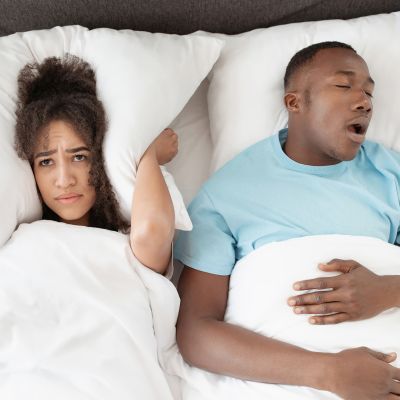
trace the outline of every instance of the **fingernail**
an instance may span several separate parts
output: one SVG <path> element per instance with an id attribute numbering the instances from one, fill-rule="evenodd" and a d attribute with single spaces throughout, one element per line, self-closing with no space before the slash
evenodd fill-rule
<path id="1" fill-rule="evenodd" d="M 302 313 L 303 309 L 302 307 L 295 307 L 294 310 L 295 313 L 298 314 Z"/>
<path id="2" fill-rule="evenodd" d="M 296 305 L 296 300 L 292 299 L 289 299 L 288 302 L 289 305 L 292 306 Z"/>
<path id="3" fill-rule="evenodd" d="M 299 283 L 295 283 L 293 286 L 295 290 L 300 290 L 300 286 L 301 287 Z"/>
<path id="4" fill-rule="evenodd" d="M 309 321 L 311 324 L 315 324 L 316 322 L 317 321 L 313 318 L 309 319 Z"/>

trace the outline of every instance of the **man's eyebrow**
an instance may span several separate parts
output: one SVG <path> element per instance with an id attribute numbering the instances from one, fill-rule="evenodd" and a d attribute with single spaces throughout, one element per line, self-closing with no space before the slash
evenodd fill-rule
<path id="1" fill-rule="evenodd" d="M 87 147 L 83 146 L 80 147 L 68 149 L 64 150 L 68 153 L 76 153 L 82 151 L 86 151 L 90 152 L 90 151 Z M 53 154 L 56 153 L 56 150 L 51 150 L 47 151 L 38 153 L 34 156 L 35 159 L 41 157 L 45 157 Z"/>
<path id="2" fill-rule="evenodd" d="M 335 72 L 335 75 L 339 74 L 348 76 L 352 76 L 351 77 L 355 75 L 355 72 L 350 70 L 340 70 Z M 375 84 L 375 81 L 369 76 L 368 75 L 367 81 L 373 85 Z"/>

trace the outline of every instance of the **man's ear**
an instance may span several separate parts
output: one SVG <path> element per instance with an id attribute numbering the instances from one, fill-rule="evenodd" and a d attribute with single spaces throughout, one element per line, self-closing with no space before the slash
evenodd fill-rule
<path id="1" fill-rule="evenodd" d="M 289 92 L 285 94 L 284 98 L 284 102 L 287 109 L 289 113 L 297 113 L 299 112 L 300 102 L 300 96 L 298 92 Z"/>

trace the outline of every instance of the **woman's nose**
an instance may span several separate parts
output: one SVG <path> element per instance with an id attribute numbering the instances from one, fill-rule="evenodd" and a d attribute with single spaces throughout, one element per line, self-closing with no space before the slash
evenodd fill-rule
<path id="1" fill-rule="evenodd" d="M 67 188 L 74 185 L 76 182 L 75 176 L 74 176 L 73 172 L 70 167 L 67 163 L 61 162 L 58 166 L 56 173 L 56 179 L 55 183 L 57 187 L 62 188 Z"/>

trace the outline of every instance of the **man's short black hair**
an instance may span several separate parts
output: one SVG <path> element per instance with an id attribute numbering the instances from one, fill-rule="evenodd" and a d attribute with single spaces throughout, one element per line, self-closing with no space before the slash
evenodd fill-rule
<path id="1" fill-rule="evenodd" d="M 293 75 L 301 68 L 307 64 L 312 61 L 313 57 L 321 50 L 326 49 L 337 48 L 341 48 L 348 49 L 352 51 L 356 54 L 358 53 L 349 45 L 341 42 L 333 41 L 325 41 L 327 42 L 322 42 L 311 45 L 297 52 L 291 59 L 286 68 L 284 79 L 284 86 L 286 90 L 290 80 Z"/>

